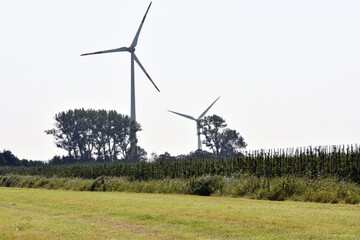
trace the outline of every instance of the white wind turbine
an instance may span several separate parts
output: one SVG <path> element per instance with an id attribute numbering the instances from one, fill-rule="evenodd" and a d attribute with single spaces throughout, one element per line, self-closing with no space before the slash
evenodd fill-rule
<path id="1" fill-rule="evenodd" d="M 81 56 L 82 56 L 107 53 L 122 52 L 130 52 L 131 56 L 131 111 L 130 118 L 134 121 L 136 121 L 135 100 L 135 82 L 134 65 L 134 61 L 136 62 L 146 75 L 157 90 L 160 92 L 160 91 L 151 78 L 135 54 L 135 48 L 137 45 L 138 39 L 143 25 L 148 12 L 152 3 L 151 1 L 144 16 L 139 27 L 133 40 L 130 46 L 128 47 L 123 47 L 115 49 L 101 51 L 89 53 L 81 54 Z"/>
<path id="2" fill-rule="evenodd" d="M 198 149 L 202 150 L 202 146 L 200 136 L 200 121 L 205 115 L 208 111 L 215 103 L 220 97 L 218 97 L 201 115 L 197 118 L 196 119 L 193 117 L 192 116 L 180 113 L 169 110 L 168 111 L 170 112 L 195 121 L 196 123 L 197 132 L 198 140 Z"/>

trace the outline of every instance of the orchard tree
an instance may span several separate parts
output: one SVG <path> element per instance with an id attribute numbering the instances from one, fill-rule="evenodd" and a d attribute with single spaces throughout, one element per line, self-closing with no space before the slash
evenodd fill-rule
<path id="1" fill-rule="evenodd" d="M 222 157 L 233 156 L 237 154 L 239 149 L 244 148 L 247 146 L 242 136 L 235 130 L 229 129 L 225 121 L 222 117 L 215 115 L 211 115 L 213 116 L 208 116 L 204 118 L 200 121 L 201 133 L 205 136 L 205 140 L 203 140 L 203 143 L 212 150 L 214 155 L 218 157 Z"/>

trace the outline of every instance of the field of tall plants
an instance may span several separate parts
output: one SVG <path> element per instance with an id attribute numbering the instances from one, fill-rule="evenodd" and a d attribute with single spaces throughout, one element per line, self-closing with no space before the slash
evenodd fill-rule
<path id="1" fill-rule="evenodd" d="M 43 188 L 88 191 L 116 191 L 154 193 L 170 193 L 200 195 L 207 196 L 211 195 L 276 200 L 288 200 L 355 204 L 360 202 L 360 147 L 356 144 L 346 146 L 314 147 L 280 150 L 271 150 L 249 151 L 232 158 L 225 159 L 185 160 L 131 163 L 111 163 L 64 165 L 57 166 L 48 164 L 32 167 L 0 168 L 0 186 L 9 187 Z"/>
<path id="2" fill-rule="evenodd" d="M 193 160 L 160 161 L 152 163 L 145 162 L 135 163 L 124 163 L 120 162 L 96 164 L 86 164 L 64 165 L 55 166 L 53 165 L 46 165 L 34 167 L 0 168 L 0 175 L 10 174 L 27 175 L 36 175 L 50 177 L 54 176 L 63 177 L 75 177 L 87 179 L 95 179 L 100 176 L 125 177 L 131 180 L 144 180 L 163 179 L 167 178 L 174 179 L 188 179 L 207 175 L 230 176 L 237 174 L 248 173 L 254 176 L 272 178 L 292 175 L 300 177 L 304 176 L 309 178 L 330 177 L 360 183 L 360 147 L 357 145 L 341 146 L 311 147 L 304 148 L 272 150 L 262 150 L 245 152 L 233 158 L 221 159 Z"/>

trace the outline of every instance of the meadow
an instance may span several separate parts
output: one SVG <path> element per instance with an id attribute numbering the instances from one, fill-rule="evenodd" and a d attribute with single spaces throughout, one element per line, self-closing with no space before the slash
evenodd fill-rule
<path id="1" fill-rule="evenodd" d="M 280 202 L 218 197 L 205 197 L 186 195 L 106 192 L 88 192 L 36 189 L 2 188 L 0 190 L 0 239 L 357 239 L 360 234 L 360 206 L 356 205 L 308 203 L 306 202 Z"/>

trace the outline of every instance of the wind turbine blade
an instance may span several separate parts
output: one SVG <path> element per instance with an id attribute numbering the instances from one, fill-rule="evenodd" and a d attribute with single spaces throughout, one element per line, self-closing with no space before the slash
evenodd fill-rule
<path id="1" fill-rule="evenodd" d="M 220 97 L 220 96 L 205 110 L 198 118 L 199 119 L 201 119 L 203 116 L 204 118 L 204 116 L 208 111 L 215 103 Z"/>
<path id="2" fill-rule="evenodd" d="M 170 112 L 181 116 L 192 120 L 196 121 L 196 119 L 194 117 L 184 114 L 176 112 L 169 110 L 168 111 Z"/>
<path id="3" fill-rule="evenodd" d="M 153 81 L 149 75 L 146 71 L 145 69 L 140 62 L 136 55 L 134 53 L 134 59 L 136 62 L 146 75 L 157 90 L 160 92 L 160 91 Z"/>
<path id="4" fill-rule="evenodd" d="M 121 52 L 128 51 L 128 48 L 126 47 L 122 47 L 120 48 L 114 49 L 101 51 L 89 53 L 81 54 L 81 56 L 91 55 L 100 54 L 106 53 Z"/>
<path id="5" fill-rule="evenodd" d="M 151 1 L 150 3 L 145 14 L 143 18 L 136 34 L 130 47 L 134 47 L 132 48 L 136 47 L 140 33 L 144 22 L 148 12 L 152 3 Z"/>

